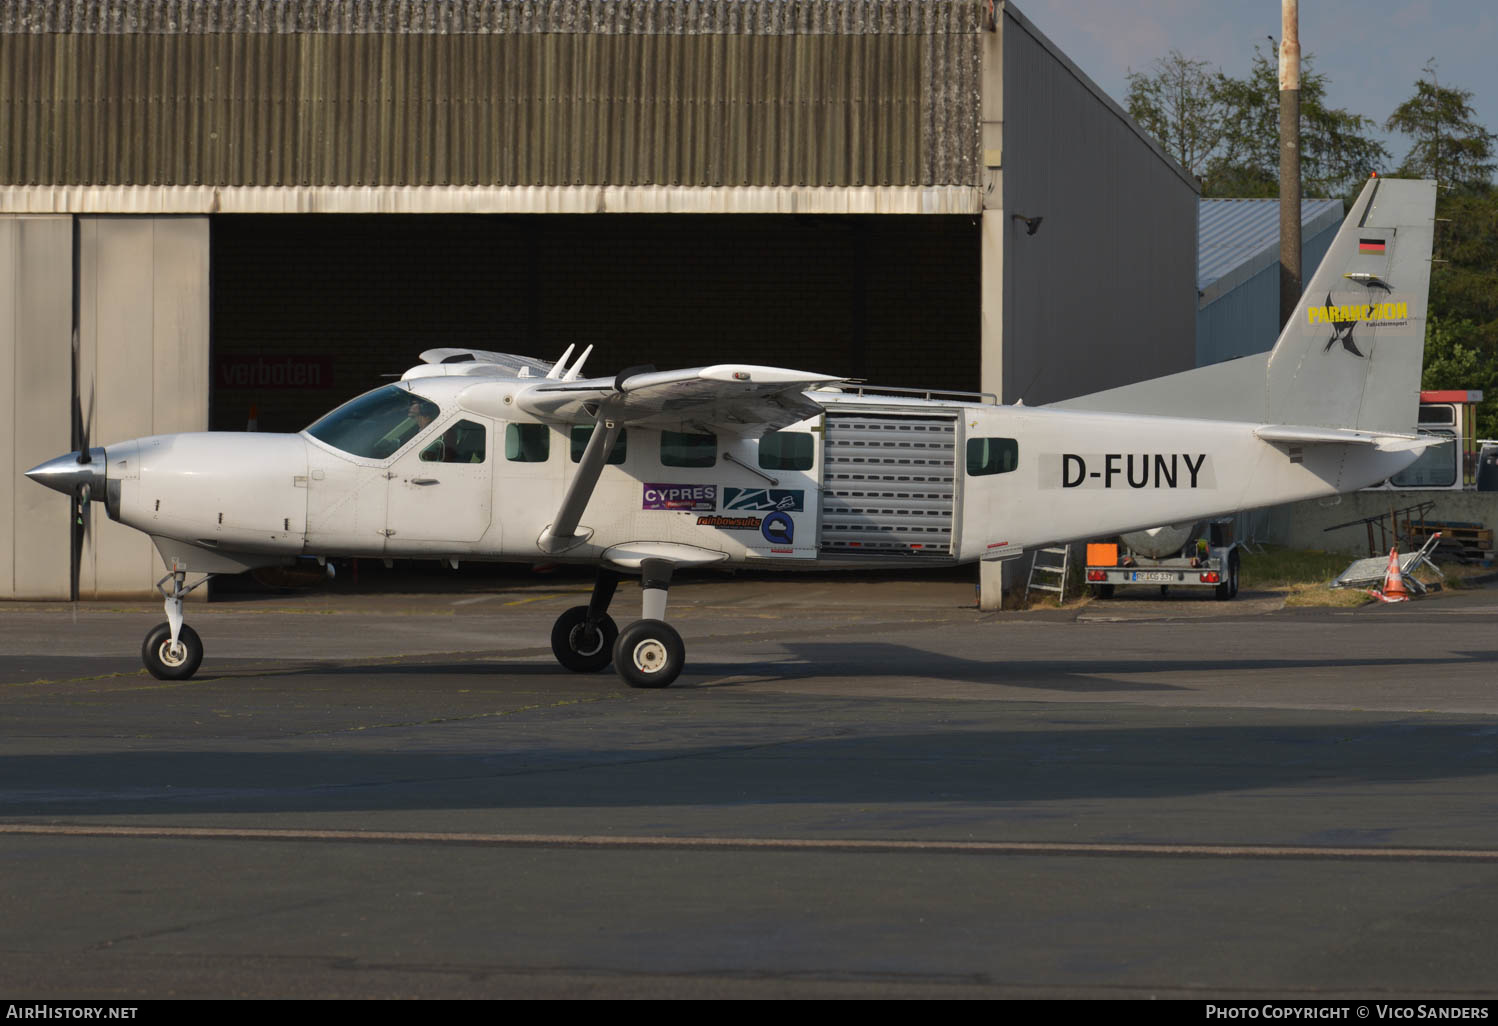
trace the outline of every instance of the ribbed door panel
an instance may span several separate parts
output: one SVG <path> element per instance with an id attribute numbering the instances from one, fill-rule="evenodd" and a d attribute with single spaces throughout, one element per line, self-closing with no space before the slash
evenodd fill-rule
<path id="1" fill-rule="evenodd" d="M 955 488 L 955 419 L 830 413 L 826 417 L 821 532 L 821 550 L 828 553 L 923 555 L 951 553 Z"/>

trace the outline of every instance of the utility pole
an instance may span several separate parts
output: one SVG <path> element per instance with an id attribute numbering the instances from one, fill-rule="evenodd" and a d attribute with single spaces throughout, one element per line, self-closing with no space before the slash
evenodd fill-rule
<path id="1" fill-rule="evenodd" d="M 1280 141 L 1280 325 L 1282 329 L 1294 313 L 1302 292 L 1300 145 L 1299 115 L 1300 65 L 1301 53 L 1298 28 L 1298 0 L 1282 0 L 1282 36 L 1279 55 Z"/>

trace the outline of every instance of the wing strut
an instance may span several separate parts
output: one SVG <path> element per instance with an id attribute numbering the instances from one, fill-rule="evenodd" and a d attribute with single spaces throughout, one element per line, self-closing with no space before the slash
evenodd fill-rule
<path id="1" fill-rule="evenodd" d="M 537 544 L 542 551 L 553 554 L 561 552 L 584 542 L 591 533 L 580 535 L 576 533 L 579 522 L 605 465 L 607 456 L 618 439 L 624 423 L 614 417 L 604 408 L 600 408 L 592 434 L 554 520 L 541 534 Z"/>

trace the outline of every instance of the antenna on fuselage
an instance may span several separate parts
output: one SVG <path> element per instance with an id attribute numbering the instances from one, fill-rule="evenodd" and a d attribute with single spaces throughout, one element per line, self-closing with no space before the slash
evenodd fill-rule
<path id="1" fill-rule="evenodd" d="M 566 362 L 575 348 L 575 343 L 569 345 L 560 358 L 546 375 L 547 379 L 555 379 L 559 378 L 565 368 Z"/>
<path id="2" fill-rule="evenodd" d="M 566 372 L 562 379 L 564 381 L 572 381 L 577 379 L 586 360 L 593 350 L 593 346 L 589 345 L 584 350 L 570 370 Z"/>

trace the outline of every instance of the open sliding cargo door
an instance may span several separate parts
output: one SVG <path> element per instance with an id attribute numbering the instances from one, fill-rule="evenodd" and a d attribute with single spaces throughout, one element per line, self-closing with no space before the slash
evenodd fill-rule
<path id="1" fill-rule="evenodd" d="M 827 412 L 825 424 L 820 548 L 823 555 L 842 555 L 940 558 L 953 556 L 958 482 L 955 459 L 958 424 L 957 415 L 922 410 L 917 415 L 892 412 Z"/>

